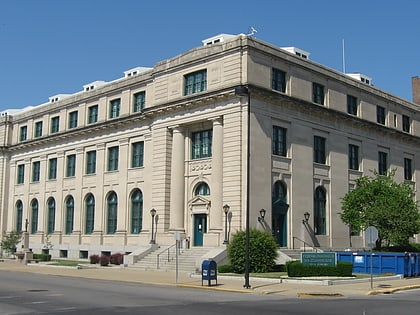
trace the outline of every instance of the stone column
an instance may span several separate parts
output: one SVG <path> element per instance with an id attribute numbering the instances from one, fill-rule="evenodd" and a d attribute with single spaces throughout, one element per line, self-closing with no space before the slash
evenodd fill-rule
<path id="1" fill-rule="evenodd" d="M 212 154 L 212 166 L 211 185 L 210 189 L 211 197 L 210 223 L 209 230 L 217 230 L 221 231 L 223 227 L 223 208 L 222 210 L 223 204 L 223 131 L 222 118 L 219 117 L 213 120 Z"/>
<path id="2" fill-rule="evenodd" d="M 177 126 L 172 129 L 173 135 L 172 147 L 171 166 L 170 202 L 170 230 L 179 231 L 184 231 L 184 195 L 185 191 L 184 187 L 185 159 L 185 145 L 184 128 Z"/>

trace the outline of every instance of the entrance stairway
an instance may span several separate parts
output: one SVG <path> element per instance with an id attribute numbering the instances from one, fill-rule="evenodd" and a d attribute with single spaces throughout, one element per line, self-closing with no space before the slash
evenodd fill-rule
<path id="1" fill-rule="evenodd" d="M 138 268 L 142 270 L 172 271 L 176 271 L 176 250 L 175 246 L 161 246 L 160 248 L 150 253 L 134 264 L 129 266 L 131 268 Z M 188 249 L 178 248 L 178 271 L 192 273 L 197 272 L 197 262 L 200 267 L 202 258 L 202 257 L 211 250 L 210 248 L 200 247 L 193 247 Z"/>

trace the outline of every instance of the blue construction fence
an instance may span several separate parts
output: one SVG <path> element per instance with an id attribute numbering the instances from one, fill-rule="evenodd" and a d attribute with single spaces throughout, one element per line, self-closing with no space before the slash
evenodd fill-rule
<path id="1" fill-rule="evenodd" d="M 376 274 L 399 274 L 405 277 L 415 277 L 420 275 L 420 253 L 395 253 L 373 252 L 345 252 L 337 252 L 337 261 L 346 262 L 351 262 L 353 265 L 353 273 Z"/>

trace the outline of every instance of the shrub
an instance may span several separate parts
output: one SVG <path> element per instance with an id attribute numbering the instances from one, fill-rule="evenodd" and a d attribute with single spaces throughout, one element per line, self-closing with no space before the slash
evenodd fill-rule
<path id="1" fill-rule="evenodd" d="M 233 271 L 232 265 L 221 265 L 219 266 L 218 267 L 218 272 L 221 273 L 232 273 Z"/>
<path id="2" fill-rule="evenodd" d="M 100 259 L 99 255 L 95 254 L 94 254 L 89 257 L 91 265 L 92 264 L 98 264 L 100 260 Z"/>
<path id="3" fill-rule="evenodd" d="M 50 261 L 51 259 L 51 255 L 47 254 L 43 254 L 45 253 L 41 254 L 33 254 L 33 258 L 36 259 L 38 259 L 40 261 Z"/>
<path id="4" fill-rule="evenodd" d="M 304 265 L 299 261 L 290 261 L 286 263 L 286 270 L 289 277 L 300 277 L 323 276 L 335 276 L 340 277 L 347 276 L 351 276 L 353 267 L 352 263 L 346 262 L 338 262 L 336 266 L 320 266 Z"/>
<path id="5" fill-rule="evenodd" d="M 110 261 L 110 257 L 106 255 L 101 255 L 99 259 L 99 262 L 101 266 L 108 266 Z"/>
<path id="6" fill-rule="evenodd" d="M 110 256 L 110 263 L 116 265 L 121 265 L 123 262 L 123 254 L 119 253 L 115 253 Z"/>
<path id="7" fill-rule="evenodd" d="M 267 272 L 275 266 L 275 260 L 277 256 L 277 245 L 271 234 L 254 229 L 250 229 L 250 246 L 249 250 L 250 258 L 250 265 L 249 271 L 260 273 Z M 244 273 L 245 269 L 246 237 L 245 231 L 239 231 L 232 236 L 231 242 L 228 246 L 228 254 L 232 267 L 233 272 L 238 273 Z"/>

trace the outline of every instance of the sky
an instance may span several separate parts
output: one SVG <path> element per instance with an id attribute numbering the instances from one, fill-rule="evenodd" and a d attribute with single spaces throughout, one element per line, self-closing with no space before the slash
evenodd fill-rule
<path id="1" fill-rule="evenodd" d="M 373 83 L 376 87 L 412 102 L 411 77 L 420 75 L 420 25 L 418 21 L 420 10 L 420 1 L 412 0 L 301 0 L 297 1 L 275 0 L 222 0 L 203 1 L 179 0 L 0 0 L 0 111 L 34 106 L 48 102 L 50 96 L 58 94 L 70 94 L 82 91 L 83 85 L 99 80 L 110 81 L 123 77 L 126 70 L 139 66 L 152 67 L 158 62 L 170 58 L 201 45 L 203 39 L 222 33 L 233 34 L 249 34 L 251 26 L 256 29 L 255 37 L 278 47 L 294 46 L 310 52 L 310 60 L 340 71 L 362 73 L 373 78 Z"/>

